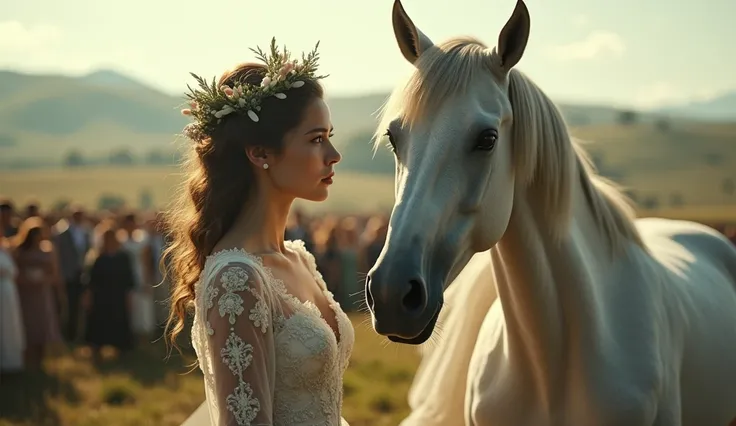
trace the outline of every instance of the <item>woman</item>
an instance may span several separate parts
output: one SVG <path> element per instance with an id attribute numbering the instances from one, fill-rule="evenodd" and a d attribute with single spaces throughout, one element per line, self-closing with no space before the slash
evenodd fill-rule
<path id="1" fill-rule="evenodd" d="M 133 333 L 137 337 L 141 344 L 148 342 L 155 329 L 155 309 L 152 282 L 152 271 L 148 269 L 149 264 L 148 259 L 150 255 L 150 241 L 148 233 L 138 225 L 138 219 L 134 213 L 128 213 L 123 218 L 119 234 L 122 249 L 128 253 L 134 271 L 134 288 L 131 294 L 131 325 Z"/>
<path id="2" fill-rule="evenodd" d="M 129 254 L 121 248 L 121 244 L 113 227 L 103 224 L 99 230 L 102 240 L 102 248 L 96 248 L 95 258 L 87 278 L 87 292 L 84 297 L 87 314 L 85 337 L 85 342 L 93 347 L 95 359 L 100 359 L 100 349 L 106 345 L 111 345 L 123 353 L 132 348 L 132 334 L 130 322 L 131 294 L 135 287 L 134 268 Z"/>
<path id="3" fill-rule="evenodd" d="M 17 269 L 9 249 L 9 244 L 5 235 L 4 225 L 0 220 L 0 373 L 21 372 L 24 367 L 23 355 L 25 347 L 25 333 L 20 302 L 16 286 Z"/>
<path id="4" fill-rule="evenodd" d="M 315 266 L 315 259 L 300 240 L 284 241 L 286 222 L 293 201 L 298 198 L 313 201 L 325 201 L 339 155 L 330 140 L 332 130 L 329 110 L 323 99 L 323 90 L 318 81 L 316 48 L 300 61 L 292 61 L 287 52 L 279 51 L 272 40 L 270 52 L 254 51 L 265 64 L 244 64 L 223 75 L 217 84 L 209 84 L 195 75 L 201 88 L 191 91 L 192 109 L 182 111 L 195 119 L 184 131 L 194 144 L 187 194 L 168 218 L 172 244 L 167 254 L 172 260 L 173 284 L 172 309 L 168 324 L 172 343 L 185 324 L 187 306 L 194 305 L 192 340 L 204 377 L 211 425 L 341 425 L 342 377 L 352 350 L 354 335 L 351 323 L 327 289 Z"/>
<path id="5" fill-rule="evenodd" d="M 62 341 L 60 332 L 54 295 L 60 284 L 61 278 L 57 262 L 57 257 L 42 218 L 38 216 L 33 216 L 23 221 L 15 238 L 13 254 L 18 271 L 17 282 L 19 297 L 21 304 L 25 329 L 26 351 L 25 361 L 27 365 L 38 368 L 41 364 L 47 347 Z"/>

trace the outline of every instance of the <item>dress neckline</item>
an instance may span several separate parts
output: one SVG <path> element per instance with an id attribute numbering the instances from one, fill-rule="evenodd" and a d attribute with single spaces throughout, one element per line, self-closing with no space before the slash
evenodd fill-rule
<path id="1" fill-rule="evenodd" d="M 221 255 L 230 254 L 238 254 L 243 256 L 256 263 L 263 271 L 267 279 L 287 301 L 289 301 L 298 308 L 302 308 L 316 315 L 334 336 L 337 345 L 340 347 L 344 339 L 342 320 L 340 316 L 339 308 L 339 303 L 335 301 L 333 295 L 327 288 L 313 258 L 309 256 L 302 240 L 284 240 L 286 248 L 297 252 L 299 256 L 307 261 L 310 273 L 317 283 L 321 290 L 323 295 L 327 298 L 328 305 L 334 314 L 337 327 L 336 331 L 329 325 L 322 312 L 316 304 L 309 300 L 302 300 L 289 292 L 283 280 L 275 277 L 270 267 L 265 265 L 262 256 L 250 252 L 242 248 L 237 248 L 223 249 L 212 253 L 206 258 L 208 263 Z"/>

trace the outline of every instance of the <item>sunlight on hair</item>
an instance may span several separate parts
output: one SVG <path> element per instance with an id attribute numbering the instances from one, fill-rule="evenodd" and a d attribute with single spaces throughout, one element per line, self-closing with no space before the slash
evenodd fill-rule
<path id="1" fill-rule="evenodd" d="M 500 68 L 500 59 L 494 49 L 488 49 L 484 43 L 471 37 L 457 37 L 429 49 L 420 56 L 416 64 L 417 69 L 411 74 L 403 85 L 399 84 L 381 109 L 379 124 L 373 136 L 374 153 L 383 137 L 391 120 L 399 119 L 410 128 L 419 121 L 437 114 L 444 102 L 454 97 L 463 96 L 482 79 L 491 79 L 500 85 L 508 83 L 508 96 L 516 123 L 525 124 L 512 127 L 514 166 L 517 177 L 540 198 L 553 226 L 552 233 L 559 239 L 568 231 L 572 215 L 572 188 L 578 179 L 597 223 L 608 239 L 613 253 L 622 248 L 625 241 L 630 240 L 641 246 L 641 239 L 634 223 L 635 213 L 627 197 L 613 184 L 598 174 L 578 141 L 572 139 L 561 112 L 550 98 L 530 79 L 514 68 L 506 76 Z"/>
<path id="2" fill-rule="evenodd" d="M 376 144 L 384 135 L 385 130 L 391 120 L 400 117 L 404 124 L 411 126 L 424 116 L 434 113 L 446 99 L 464 95 L 478 78 L 491 77 L 492 53 L 481 41 L 471 37 L 457 37 L 435 46 L 422 54 L 415 65 L 419 68 L 411 74 L 404 85 L 398 85 L 381 110 L 379 125 L 373 139 Z M 449 74 L 454 78 L 446 78 Z"/>

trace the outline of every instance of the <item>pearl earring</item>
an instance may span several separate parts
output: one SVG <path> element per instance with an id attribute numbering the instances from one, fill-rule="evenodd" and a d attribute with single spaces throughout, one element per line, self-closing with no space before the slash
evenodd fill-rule
<path id="1" fill-rule="evenodd" d="M 268 169 L 269 165 L 266 163 L 263 164 L 263 169 Z"/>

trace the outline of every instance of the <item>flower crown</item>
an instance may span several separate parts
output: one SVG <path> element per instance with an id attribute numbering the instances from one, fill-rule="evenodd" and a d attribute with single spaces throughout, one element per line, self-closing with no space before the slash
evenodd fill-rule
<path id="1" fill-rule="evenodd" d="M 291 53 L 285 48 L 281 51 L 277 48 L 275 38 L 272 38 L 269 55 L 258 47 L 249 49 L 266 65 L 266 73 L 259 86 L 243 82 L 237 82 L 231 87 L 224 85 L 218 88 L 215 78 L 210 85 L 200 76 L 190 73 L 198 82 L 200 88 L 196 90 L 187 85 L 190 93 L 186 93 L 191 108 L 182 110 L 182 115 L 194 117 L 195 121 L 184 128 L 184 135 L 198 142 L 210 135 L 215 126 L 221 122 L 223 118 L 232 113 L 246 114 L 253 122 L 258 122 L 262 101 L 271 96 L 284 100 L 287 96 L 284 92 L 290 89 L 303 87 L 306 80 L 318 80 L 328 76 L 316 74 L 319 57 L 318 51 L 319 41 L 311 52 L 306 55 L 302 54 L 302 60 L 291 59 Z"/>

